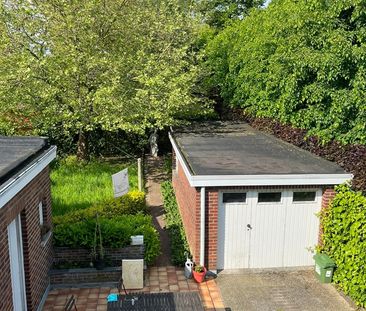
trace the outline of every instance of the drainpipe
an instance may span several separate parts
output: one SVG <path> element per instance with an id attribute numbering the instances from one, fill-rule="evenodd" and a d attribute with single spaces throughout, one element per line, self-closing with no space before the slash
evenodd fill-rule
<path id="1" fill-rule="evenodd" d="M 201 187 L 200 196 L 200 265 L 204 266 L 204 260 L 205 260 L 204 256 L 205 250 L 205 187 Z"/>

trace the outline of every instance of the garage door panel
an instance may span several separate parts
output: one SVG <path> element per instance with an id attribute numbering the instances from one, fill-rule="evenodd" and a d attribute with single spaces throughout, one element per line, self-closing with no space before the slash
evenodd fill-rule
<path id="1" fill-rule="evenodd" d="M 321 190 L 318 190 L 316 194 L 316 200 L 313 202 L 301 203 L 289 202 L 286 217 L 284 255 L 284 266 L 307 266 L 313 264 L 313 253 L 309 250 L 313 250 L 318 241 L 319 223 L 319 218 L 315 215 L 321 210 Z"/>
<path id="2" fill-rule="evenodd" d="M 253 207 L 252 214 L 252 233 L 250 247 L 250 268 L 258 268 L 279 267 L 283 266 L 284 229 L 283 225 L 285 217 L 286 207 L 284 203 L 259 203 Z"/>
<path id="3" fill-rule="evenodd" d="M 218 246 L 218 256 L 217 269 L 229 269 L 248 268 L 249 256 L 249 251 L 250 231 L 246 231 L 246 224 L 250 219 L 250 205 L 247 203 L 226 203 L 221 206 L 219 210 Z"/>
<path id="4" fill-rule="evenodd" d="M 221 202 L 219 210 L 218 263 L 218 269 L 260 268 L 306 266 L 313 264 L 312 253 L 308 250 L 317 244 L 319 228 L 319 220 L 316 215 L 320 210 L 322 193 L 320 189 L 316 191 L 316 199 L 308 193 L 297 193 L 306 190 L 272 190 L 273 194 L 269 196 L 270 190 L 264 195 L 260 195 L 261 191 L 255 191 L 247 192 L 247 199 L 245 203 L 225 203 Z M 293 192 L 298 194 L 294 203 Z M 277 192 L 281 192 L 280 200 Z M 308 200 L 308 202 L 301 202 L 301 200 Z"/>

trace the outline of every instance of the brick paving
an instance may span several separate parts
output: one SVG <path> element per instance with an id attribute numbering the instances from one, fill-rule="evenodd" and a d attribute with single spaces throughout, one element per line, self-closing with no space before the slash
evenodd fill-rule
<path id="1" fill-rule="evenodd" d="M 321 284 L 315 277 L 313 270 L 284 271 L 278 270 L 258 272 L 249 271 L 238 274 L 220 273 L 216 280 L 219 288 L 221 289 L 222 297 L 226 307 L 228 307 L 233 311 L 242 311 L 244 305 L 246 311 L 270 311 L 279 310 L 294 311 L 298 310 L 305 311 L 351 311 L 355 309 L 343 296 L 339 294 L 332 284 Z"/>
<path id="2" fill-rule="evenodd" d="M 171 292 L 181 292 L 192 291 L 199 292 L 203 305 L 207 311 L 224 310 L 224 306 L 219 289 L 216 284 L 215 279 L 207 280 L 199 284 L 192 279 L 185 278 L 183 269 L 172 266 L 158 267 L 149 267 L 145 274 L 145 287 L 139 291 L 146 293 Z M 105 311 L 107 308 L 107 302 L 106 297 L 111 293 L 117 293 L 117 289 L 108 287 L 100 287 L 98 288 L 77 288 L 55 289 L 50 292 L 44 306 L 44 311 L 51 311 L 62 310 L 68 297 L 72 295 L 76 296 L 76 305 L 79 311 Z M 140 290 L 132 290 L 136 292 Z"/>

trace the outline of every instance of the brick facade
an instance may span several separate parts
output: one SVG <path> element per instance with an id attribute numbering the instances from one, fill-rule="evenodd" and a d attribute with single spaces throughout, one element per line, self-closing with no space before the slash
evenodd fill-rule
<path id="1" fill-rule="evenodd" d="M 57 265 L 76 263 L 78 263 L 84 266 L 88 266 L 91 261 L 91 249 L 77 248 L 79 249 L 64 247 L 54 247 L 54 264 Z M 144 259 L 144 245 L 130 245 L 123 248 L 105 248 L 105 255 L 110 264 L 114 266 L 120 266 L 122 259 Z"/>
<path id="2" fill-rule="evenodd" d="M 195 188 L 190 186 L 188 181 L 185 175 L 182 167 L 180 163 L 178 163 L 178 167 L 176 169 L 173 173 L 173 177 L 172 179 L 176 197 L 182 218 L 185 229 L 185 231 L 192 255 L 195 262 L 199 262 L 200 232 L 200 195 L 199 191 Z"/>
<path id="3" fill-rule="evenodd" d="M 178 163 L 177 170 L 173 171 L 173 184 L 178 204 L 192 255 L 195 262 L 199 262 L 200 250 L 200 188 L 191 187 L 180 163 Z M 322 187 L 318 185 L 308 185 L 304 186 L 301 185 L 297 186 L 253 186 L 231 187 L 206 187 L 205 210 L 206 221 L 205 226 L 205 265 L 211 270 L 216 270 L 217 258 L 218 221 L 219 195 L 219 191 L 242 190 L 277 189 L 318 189 Z M 327 208 L 335 193 L 332 186 L 323 186 L 322 209 Z M 319 243 L 321 242 L 320 238 L 322 229 L 320 227 L 319 236 Z M 175 157 L 173 154 L 173 161 L 175 161 Z"/>
<path id="4" fill-rule="evenodd" d="M 99 286 L 103 283 L 107 283 L 105 286 L 111 285 L 109 283 L 116 283 L 120 279 L 122 270 L 120 265 L 119 267 L 114 267 L 106 268 L 102 270 L 96 270 L 92 268 L 76 269 L 51 270 L 50 275 L 51 280 L 52 288 L 77 286 L 94 283 L 99 285 Z"/>
<path id="5" fill-rule="evenodd" d="M 323 189 L 322 201 L 321 210 L 323 211 L 329 208 L 329 205 L 333 199 L 336 194 L 334 188 L 327 188 Z M 320 223 L 318 241 L 318 243 L 321 247 L 323 244 L 323 237 L 322 239 L 323 232 L 323 228 Z"/>
<path id="6" fill-rule="evenodd" d="M 38 205 L 42 201 L 44 213 L 44 224 L 51 226 L 51 204 L 50 187 L 49 170 L 48 167 L 40 173 L 10 201 L 0 209 L 0 304 L 0 311 L 13 311 L 10 266 L 7 227 L 18 215 L 21 215 L 21 223 L 23 243 L 23 247 L 25 278 L 27 305 L 29 311 L 36 310 L 49 284 L 49 278 L 48 274 L 52 263 L 52 239 L 50 238 L 46 241 L 42 240 Z"/>
<path id="7" fill-rule="evenodd" d="M 205 202 L 206 210 L 206 219 L 205 226 L 206 224 L 205 233 L 205 259 L 208 269 L 212 270 L 216 270 L 217 256 L 217 250 L 218 228 L 218 211 L 219 197 L 217 188 L 206 188 L 206 198 Z"/>

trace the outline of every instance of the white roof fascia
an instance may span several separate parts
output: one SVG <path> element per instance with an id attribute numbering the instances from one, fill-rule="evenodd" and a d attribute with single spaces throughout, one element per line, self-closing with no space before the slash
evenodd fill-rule
<path id="1" fill-rule="evenodd" d="M 353 178 L 353 174 L 290 174 L 288 175 L 207 175 L 191 176 L 190 183 L 192 187 L 226 186 L 275 186 L 308 185 L 336 185 L 341 184 L 350 180 Z"/>
<path id="2" fill-rule="evenodd" d="M 190 186 L 194 187 L 192 184 L 192 175 L 189 168 L 188 167 L 185 160 L 182 155 L 174 139 L 171 134 L 170 132 L 169 134 L 169 138 L 175 152 L 176 156 L 183 168 L 183 170 L 190 184 Z"/>
<path id="3" fill-rule="evenodd" d="M 280 186 L 303 185 L 337 185 L 352 180 L 354 174 L 343 173 L 345 174 L 283 174 L 261 175 L 193 175 L 187 165 L 172 135 L 169 132 L 169 137 L 177 157 L 182 166 L 191 187 L 209 187 L 232 186 Z"/>
<path id="4" fill-rule="evenodd" d="M 56 158 L 56 150 L 57 150 L 56 146 L 51 146 L 45 154 L 44 154 L 30 165 L 16 175 L 0 188 L 0 210 L 6 204 L 14 197 L 30 182 L 45 168 L 52 162 L 52 160 Z"/>

